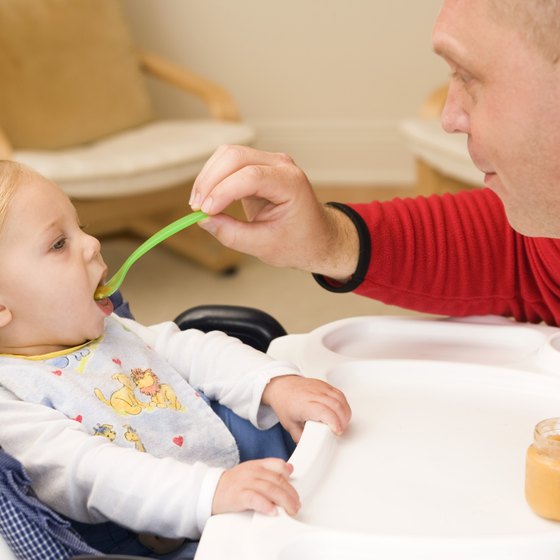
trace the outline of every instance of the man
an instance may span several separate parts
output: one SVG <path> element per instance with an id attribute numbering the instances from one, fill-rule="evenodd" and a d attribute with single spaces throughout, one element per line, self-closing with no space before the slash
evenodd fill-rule
<path id="1" fill-rule="evenodd" d="M 512 316 L 519 320 L 560 324 L 560 140 L 560 0 L 445 0 L 433 31 L 434 50 L 447 61 L 453 75 L 442 120 L 445 131 L 466 133 L 472 161 L 484 172 L 486 188 L 450 195 L 369 204 L 320 206 L 305 175 L 288 156 L 238 147 L 223 147 L 214 154 L 194 183 L 191 206 L 204 209 L 213 217 L 201 224 L 225 245 L 256 256 L 271 265 L 293 267 L 312 272 L 323 286 L 334 291 L 353 291 L 385 302 L 422 311 L 449 315 L 494 314 Z M 219 213 L 234 200 L 243 199 L 250 223 L 241 223 Z"/>

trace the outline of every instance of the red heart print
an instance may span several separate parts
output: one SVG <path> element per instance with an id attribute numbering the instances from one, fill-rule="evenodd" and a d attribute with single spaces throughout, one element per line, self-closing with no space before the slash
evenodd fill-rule
<path id="1" fill-rule="evenodd" d="M 53 370 L 52 373 L 58 376 L 61 376 L 62 375 L 62 371 L 60 370 Z"/>
<path id="2" fill-rule="evenodd" d="M 82 415 L 78 415 L 72 420 L 74 420 L 81 423 L 83 419 Z"/>
<path id="3" fill-rule="evenodd" d="M 112 361 L 116 364 L 120 366 L 122 365 L 122 364 L 121 360 L 117 358 L 113 358 Z"/>
<path id="4" fill-rule="evenodd" d="M 180 447 L 182 447 L 184 442 L 184 438 L 181 436 L 177 436 L 172 439 L 174 444 Z"/>

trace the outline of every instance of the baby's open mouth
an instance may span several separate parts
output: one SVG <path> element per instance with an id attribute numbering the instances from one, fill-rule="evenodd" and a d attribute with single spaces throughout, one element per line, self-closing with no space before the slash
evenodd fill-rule
<path id="1" fill-rule="evenodd" d="M 94 294 L 94 300 L 97 305 L 106 316 L 110 315 L 113 311 L 114 307 L 112 302 L 109 297 L 100 298 L 96 297 L 96 295 L 101 287 L 105 284 L 105 277 L 103 277 L 100 282 Z"/>
<path id="2" fill-rule="evenodd" d="M 95 301 L 97 305 L 105 315 L 110 315 L 113 311 L 114 307 L 112 302 L 109 297 L 98 300 L 95 300 Z"/>

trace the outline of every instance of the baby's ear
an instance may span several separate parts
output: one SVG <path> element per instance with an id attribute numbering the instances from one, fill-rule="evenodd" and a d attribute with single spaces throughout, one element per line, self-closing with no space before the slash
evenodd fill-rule
<path id="1" fill-rule="evenodd" d="M 12 319 L 12 314 L 10 310 L 4 305 L 0 303 L 0 328 L 7 326 L 11 321 Z"/>

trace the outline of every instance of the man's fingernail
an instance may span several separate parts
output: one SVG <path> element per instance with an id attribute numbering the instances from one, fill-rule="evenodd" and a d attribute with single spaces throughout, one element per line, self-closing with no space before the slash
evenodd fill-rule
<path id="1" fill-rule="evenodd" d="M 201 207 L 201 210 L 206 213 L 209 213 L 211 210 L 213 204 L 213 200 L 212 197 L 209 197 L 205 199 Z"/>
<path id="2" fill-rule="evenodd" d="M 200 193 L 197 191 L 193 191 L 190 198 L 189 205 L 194 208 L 192 209 L 197 209 L 199 208 L 200 200 Z"/>

